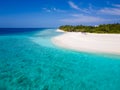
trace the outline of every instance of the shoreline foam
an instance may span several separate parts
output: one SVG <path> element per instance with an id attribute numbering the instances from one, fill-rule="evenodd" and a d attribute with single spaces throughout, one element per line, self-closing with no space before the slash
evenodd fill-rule
<path id="1" fill-rule="evenodd" d="M 73 32 L 67 32 L 59 36 L 57 36 L 53 38 L 52 37 L 52 42 L 56 45 L 63 48 L 74 50 L 79 51 L 92 52 L 99 53 L 103 53 L 116 54 L 120 55 L 120 34 L 101 34 L 89 33 Z"/>

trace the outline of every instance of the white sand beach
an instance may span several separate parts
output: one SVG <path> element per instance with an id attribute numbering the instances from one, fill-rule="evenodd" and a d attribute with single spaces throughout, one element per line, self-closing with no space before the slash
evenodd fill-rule
<path id="1" fill-rule="evenodd" d="M 80 51 L 94 52 L 103 53 L 119 54 L 120 54 L 120 34 L 99 34 L 89 33 L 73 32 L 65 32 L 65 33 L 59 36 L 57 36 L 53 38 L 52 39 L 53 43 L 58 46 L 69 49 Z"/>
<path id="2" fill-rule="evenodd" d="M 55 31 L 60 32 L 65 32 L 65 31 L 58 29 Z"/>

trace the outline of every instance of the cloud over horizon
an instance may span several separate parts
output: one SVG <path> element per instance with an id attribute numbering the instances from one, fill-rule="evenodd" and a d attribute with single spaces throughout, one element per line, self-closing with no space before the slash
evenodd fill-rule
<path id="1" fill-rule="evenodd" d="M 109 7 L 103 8 L 100 10 L 98 11 L 104 14 L 113 15 L 119 15 L 120 17 L 120 4 L 115 4 L 113 5 L 114 7 L 107 8 Z"/>
<path id="2" fill-rule="evenodd" d="M 108 21 L 108 20 L 100 17 L 92 16 L 85 15 L 79 14 L 74 14 L 70 17 L 72 18 L 65 18 L 60 20 L 63 22 L 65 22 L 73 24 L 76 23 L 90 23 L 101 22 Z"/>

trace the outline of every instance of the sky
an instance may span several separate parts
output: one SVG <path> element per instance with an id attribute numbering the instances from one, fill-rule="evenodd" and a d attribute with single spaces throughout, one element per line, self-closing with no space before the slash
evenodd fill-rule
<path id="1" fill-rule="evenodd" d="M 95 25 L 113 23 L 120 23 L 120 0 L 0 0 L 0 27 L 6 27 L 4 28 L 13 27 L 37 27 L 35 28 L 42 27 L 58 27 L 61 25 Z"/>

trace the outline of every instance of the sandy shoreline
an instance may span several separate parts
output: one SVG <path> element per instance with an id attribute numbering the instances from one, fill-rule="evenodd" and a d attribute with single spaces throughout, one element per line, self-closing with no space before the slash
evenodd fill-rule
<path id="1" fill-rule="evenodd" d="M 55 31 L 60 32 L 65 32 L 65 31 L 58 29 Z"/>
<path id="2" fill-rule="evenodd" d="M 92 52 L 103 53 L 118 54 L 120 55 L 120 34 L 97 34 L 89 33 L 73 32 L 65 32 L 65 33 L 59 36 L 57 36 L 53 38 L 52 39 L 53 43 L 58 46 L 61 47 L 74 50 L 81 51 Z"/>

